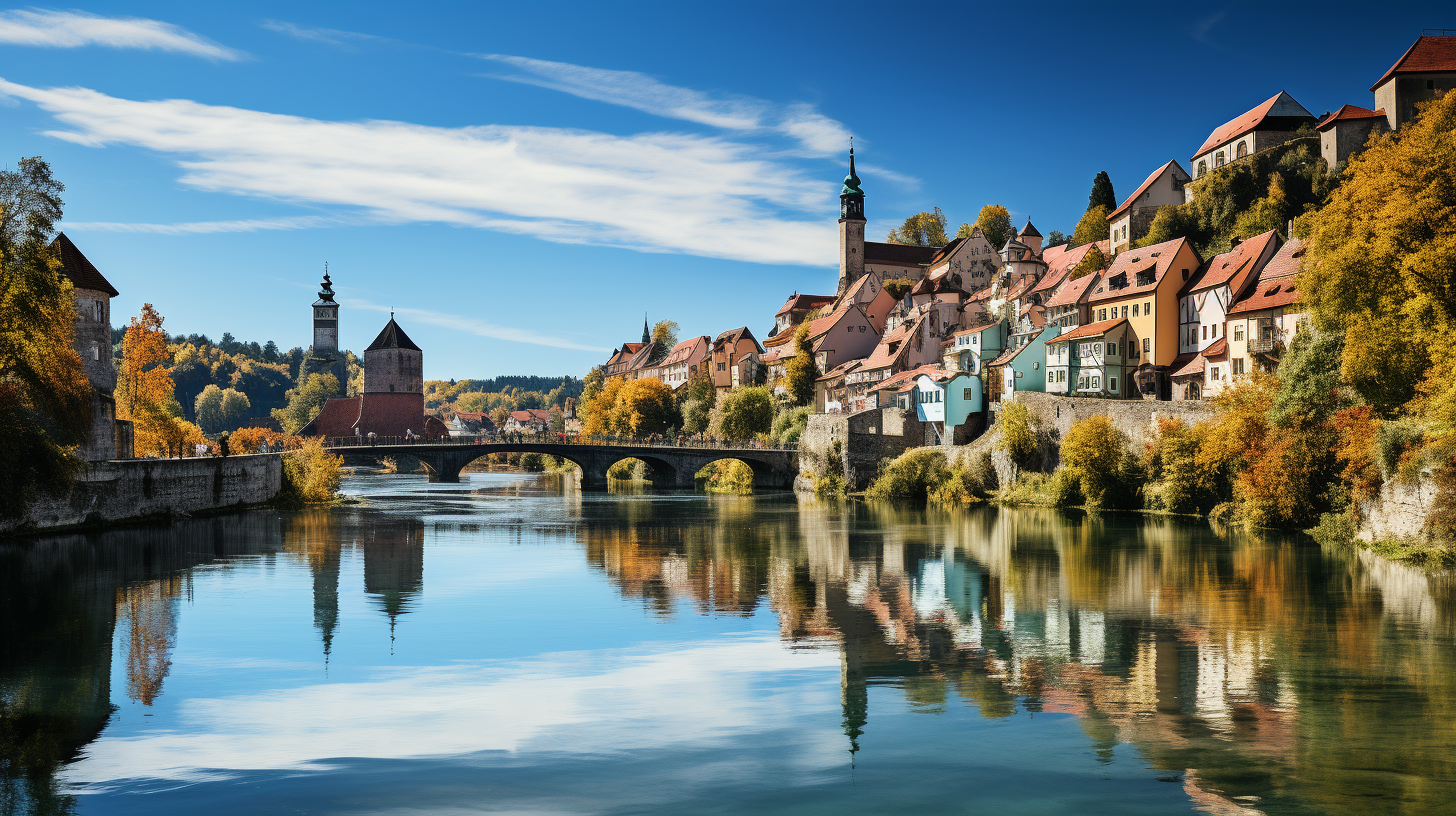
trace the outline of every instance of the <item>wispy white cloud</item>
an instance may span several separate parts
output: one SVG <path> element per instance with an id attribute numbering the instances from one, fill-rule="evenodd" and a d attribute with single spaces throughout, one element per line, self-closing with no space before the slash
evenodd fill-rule
<path id="1" fill-rule="evenodd" d="M 571 129 L 490 125 L 447 129 L 392 121 L 335 122 L 178 100 L 132 101 L 81 88 L 35 88 L 0 80 L 0 92 L 33 102 L 68 127 L 47 135 L 88 146 L 132 145 L 172 156 L 183 172 L 182 183 L 201 189 L 346 209 L 340 215 L 366 215 L 384 222 L 437 222 L 530 235 L 551 241 L 594 244 L 758 262 L 821 265 L 833 263 L 834 223 L 823 215 L 832 205 L 832 187 L 766 155 L 759 145 L 708 136 L 654 133 L 623 136 Z"/>
<path id="2" fill-rule="evenodd" d="M 581 344 L 568 339 L 541 334 L 530 330 L 499 326 L 471 317 L 417 308 L 384 306 L 350 297 L 348 307 L 379 312 L 389 312 L 425 323 L 482 337 L 555 348 L 595 352 L 608 352 L 612 349 Z"/>
<path id="3" fill-rule="evenodd" d="M 250 232 L 269 230 L 293 230 L 333 226 L 344 222 L 339 219 L 317 216 L 300 216 L 262 219 L 232 220 L 170 223 L 82 222 L 63 222 L 63 228 L 70 231 L 93 232 L 142 233 L 172 235 Z"/>
<path id="4" fill-rule="evenodd" d="M 245 53 L 216 43 L 174 24 L 137 17 L 108 17 L 80 11 L 13 10 L 0 12 L 0 43 L 59 48 L 71 48 L 95 45 L 122 48 L 169 51 L 215 60 L 237 60 L 246 57 Z"/>
<path id="5" fill-rule="evenodd" d="M 735 131 L 774 131 L 795 139 L 808 151 L 816 155 L 828 155 L 846 150 L 849 132 L 840 122 L 819 113 L 810 105 L 803 103 L 781 105 L 746 96 L 713 95 L 692 89 L 669 85 L 641 72 L 604 69 L 502 54 L 486 54 L 479 57 L 515 68 L 517 73 L 491 74 L 493 78 L 533 85 L 657 115 Z"/>
<path id="6" fill-rule="evenodd" d="M 388 38 L 362 33 L 326 28 L 300 26 L 286 21 L 266 20 L 261 24 L 264 28 L 299 39 L 321 42 L 347 48 L 351 47 L 354 43 L 367 41 L 386 42 Z"/>

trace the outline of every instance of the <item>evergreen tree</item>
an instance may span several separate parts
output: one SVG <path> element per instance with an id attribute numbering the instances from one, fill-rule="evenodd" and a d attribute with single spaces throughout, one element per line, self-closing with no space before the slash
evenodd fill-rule
<path id="1" fill-rule="evenodd" d="M 1099 171 L 1095 177 L 1089 196 L 1088 210 L 1100 206 L 1105 207 L 1108 212 L 1115 210 L 1118 204 L 1110 178 L 1106 171 Z"/>

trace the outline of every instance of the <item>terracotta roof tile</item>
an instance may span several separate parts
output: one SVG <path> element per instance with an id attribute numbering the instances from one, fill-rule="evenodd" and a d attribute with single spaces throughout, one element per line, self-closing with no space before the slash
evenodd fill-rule
<path id="1" fill-rule="evenodd" d="M 1325 130 L 1336 121 L 1355 120 L 1374 118 L 1385 118 L 1384 108 L 1373 111 L 1362 107 L 1346 104 L 1334 112 L 1327 115 L 1316 124 L 1316 130 Z"/>
<path id="2" fill-rule="evenodd" d="M 1300 270 L 1305 248 L 1304 240 L 1294 238 L 1285 243 L 1262 271 L 1259 279 L 1248 295 L 1235 303 L 1227 314 L 1231 315 L 1297 304 L 1296 276 Z"/>
<path id="3" fill-rule="evenodd" d="M 811 310 L 832 302 L 836 299 L 835 296 L 825 295 L 799 294 L 795 292 L 778 311 L 775 316 L 798 310 Z"/>
<path id="4" fill-rule="evenodd" d="M 1228 284 L 1236 297 L 1251 274 L 1256 276 L 1264 269 L 1258 262 L 1270 247 L 1280 240 L 1277 231 L 1272 230 L 1242 242 L 1229 251 L 1215 256 L 1201 266 L 1196 276 L 1191 279 L 1185 291 L 1192 293 Z"/>
<path id="5" fill-rule="evenodd" d="M 1204 143 L 1193 155 L 1195 159 L 1208 152 L 1259 126 L 1271 113 L 1281 98 L 1285 98 L 1303 111 L 1304 109 L 1290 96 L 1283 90 L 1254 108 L 1229 121 L 1215 129 Z M 1303 115 L 1313 117 L 1305 110 Z"/>
<path id="6" fill-rule="evenodd" d="M 1202 356 L 1211 359 L 1225 355 L 1227 352 L 1227 346 L 1226 337 L 1221 337 L 1201 352 Z"/>
<path id="7" fill-rule="evenodd" d="M 1456 36 L 1426 36 L 1422 35 L 1369 90 L 1373 92 L 1395 74 L 1443 72 L 1456 72 Z"/>
<path id="8" fill-rule="evenodd" d="M 1182 171 L 1176 160 L 1171 160 L 1161 166 L 1146 178 L 1142 184 L 1115 209 L 1107 217 L 1108 221 L 1114 220 L 1130 208 L 1149 187 L 1170 168 L 1175 167 Z"/>
<path id="9" fill-rule="evenodd" d="M 1081 326 L 1048 340 L 1047 344 L 1076 340 L 1084 338 L 1103 335 L 1115 328 L 1120 324 L 1128 322 L 1124 317 L 1114 320 L 1108 320 Z"/>
<path id="10" fill-rule="evenodd" d="M 1176 357 L 1170 367 L 1171 377 L 1177 377 L 1193 375 L 1200 375 L 1205 371 L 1206 359 L 1202 354 L 1194 353 L 1186 353 Z"/>
<path id="11" fill-rule="evenodd" d="M 1116 256 L 1111 266 L 1100 277 L 1106 291 L 1092 293 L 1089 297 L 1089 302 L 1100 302 L 1154 291 L 1166 275 L 1172 263 L 1179 255 L 1183 246 L 1187 242 L 1184 237 L 1141 248 L 1124 250 Z M 1151 269 L 1154 273 L 1150 283 L 1139 285 L 1135 283 L 1137 274 Z M 1109 284 L 1120 275 L 1125 275 L 1129 283 L 1125 286 L 1113 290 Z"/>
<path id="12" fill-rule="evenodd" d="M 1031 291 L 1035 292 L 1051 290 L 1060 284 L 1075 266 L 1082 261 L 1094 245 L 1089 243 L 1058 254 L 1048 261 L 1048 269 L 1039 282 Z"/>
<path id="13" fill-rule="evenodd" d="M 1059 306 L 1073 306 L 1079 303 L 1091 287 L 1100 278 L 1101 272 L 1093 272 L 1070 281 L 1045 303 L 1048 307 Z"/>

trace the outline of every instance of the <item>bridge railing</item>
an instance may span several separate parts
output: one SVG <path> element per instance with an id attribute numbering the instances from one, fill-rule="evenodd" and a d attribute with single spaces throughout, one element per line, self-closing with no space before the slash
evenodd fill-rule
<path id="1" fill-rule="evenodd" d="M 443 437 L 403 436 L 367 436 L 327 437 L 323 439 L 323 446 L 331 448 L 345 447 L 450 446 L 475 446 L 487 444 L 535 444 L 601 446 L 628 448 L 668 448 L 734 450 L 797 450 L 798 445 L 783 445 L 755 440 L 728 440 L 694 437 L 650 437 L 641 439 L 611 436 L 588 436 L 559 433 L 498 433 Z"/>

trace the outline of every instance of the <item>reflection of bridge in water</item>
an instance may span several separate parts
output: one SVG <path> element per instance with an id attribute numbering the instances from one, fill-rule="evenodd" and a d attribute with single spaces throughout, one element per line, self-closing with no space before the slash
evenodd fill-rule
<path id="1" fill-rule="evenodd" d="M 418 438 L 376 438 L 369 442 L 359 437 L 328 438 L 323 444 L 348 460 L 392 456 L 414 456 L 425 465 L 430 482 L 458 483 L 461 470 L 474 461 L 489 454 L 538 453 L 575 463 L 581 470 L 581 487 L 585 490 L 607 490 L 607 469 L 621 460 L 635 458 L 647 464 L 650 482 L 657 488 L 693 489 L 696 473 L 711 463 L 732 458 L 744 462 L 753 471 L 753 485 L 756 490 L 792 488 L 797 471 L 797 449 L 782 449 L 737 443 L 646 443 L 605 440 L 580 440 L 567 436 L 464 437 L 441 440 Z"/>

